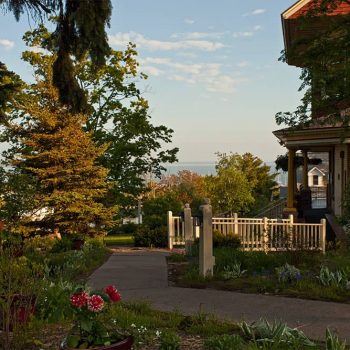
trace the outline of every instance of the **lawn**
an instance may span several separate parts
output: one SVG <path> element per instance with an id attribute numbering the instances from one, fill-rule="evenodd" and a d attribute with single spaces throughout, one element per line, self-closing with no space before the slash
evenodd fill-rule
<path id="1" fill-rule="evenodd" d="M 103 238 L 104 242 L 107 246 L 133 246 L 134 244 L 134 239 L 132 235 L 109 235 Z"/>

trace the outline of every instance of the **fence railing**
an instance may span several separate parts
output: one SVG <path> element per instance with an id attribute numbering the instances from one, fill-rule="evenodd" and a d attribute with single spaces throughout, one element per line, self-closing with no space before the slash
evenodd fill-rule
<path id="1" fill-rule="evenodd" d="M 232 218 L 213 218 L 212 223 L 213 231 L 217 231 L 226 236 L 231 235 L 237 235 L 241 242 L 241 250 L 266 251 L 307 250 L 319 250 L 325 253 L 326 235 L 326 220 L 323 218 L 319 224 L 294 223 L 293 216 L 291 216 L 287 219 L 250 218 L 239 218 L 236 213 Z M 185 234 L 184 225 L 182 217 L 176 216 L 172 216 L 172 212 L 168 212 L 168 245 L 171 250 L 174 245 L 185 245 Z M 192 227 L 192 233 L 199 233 L 198 220 L 191 221 L 198 224 Z"/>

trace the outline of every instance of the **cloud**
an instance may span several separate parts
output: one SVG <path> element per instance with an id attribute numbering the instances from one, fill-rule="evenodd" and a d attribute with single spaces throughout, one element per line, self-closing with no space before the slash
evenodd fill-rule
<path id="1" fill-rule="evenodd" d="M 254 26 L 253 30 L 254 28 L 254 31 L 258 31 L 262 29 L 262 26 L 261 25 L 258 25 Z"/>
<path id="2" fill-rule="evenodd" d="M 4 50 L 9 50 L 13 48 L 15 45 L 15 43 L 14 42 L 7 39 L 0 39 L 0 46 L 4 47 L 6 49 Z"/>
<path id="3" fill-rule="evenodd" d="M 254 32 L 250 31 L 247 31 L 243 32 L 234 32 L 233 35 L 234 38 L 240 38 L 245 37 L 245 38 L 249 37 L 253 37 L 254 36 Z"/>
<path id="4" fill-rule="evenodd" d="M 223 72 L 223 65 L 219 63 L 197 63 L 191 64 L 180 62 L 176 62 L 169 58 L 157 57 L 148 57 L 140 59 L 141 71 L 146 67 L 151 67 L 160 66 L 159 71 L 166 76 L 169 80 L 188 83 L 189 84 L 198 84 L 203 85 L 206 90 L 212 92 L 217 92 L 230 94 L 234 91 L 237 85 L 241 83 L 243 79 Z"/>
<path id="5" fill-rule="evenodd" d="M 142 72 L 148 74 L 146 75 L 155 76 L 159 76 L 164 73 L 162 70 L 156 67 L 149 65 L 145 65 L 143 66 L 142 67 Z"/>
<path id="6" fill-rule="evenodd" d="M 242 68 L 244 68 L 250 65 L 249 64 L 247 61 L 241 61 L 243 62 L 239 62 L 237 65 L 237 67 Z"/>
<path id="7" fill-rule="evenodd" d="M 171 38 L 180 38 L 186 40 L 190 40 L 209 39 L 207 38 L 216 39 L 220 39 L 226 33 L 222 32 L 188 32 L 186 33 L 178 33 L 172 34 Z"/>
<path id="8" fill-rule="evenodd" d="M 226 46 L 220 42 L 215 41 L 203 40 L 189 40 L 167 41 L 163 41 L 154 39 L 150 39 L 146 38 L 141 34 L 133 32 L 129 32 L 127 33 L 118 33 L 114 35 L 109 35 L 109 43 L 112 45 L 125 47 L 129 42 L 134 42 L 139 48 L 143 48 L 152 51 L 165 51 L 187 49 L 195 49 L 205 51 L 216 51 Z"/>
<path id="9" fill-rule="evenodd" d="M 195 23 L 195 21 L 193 19 L 187 18 L 185 20 L 184 18 L 184 23 L 191 25 Z"/>
<path id="10" fill-rule="evenodd" d="M 251 12 L 250 12 L 243 14 L 243 17 L 249 16 L 253 16 L 260 15 L 266 13 L 266 9 L 259 8 L 257 9 L 256 9 Z"/>

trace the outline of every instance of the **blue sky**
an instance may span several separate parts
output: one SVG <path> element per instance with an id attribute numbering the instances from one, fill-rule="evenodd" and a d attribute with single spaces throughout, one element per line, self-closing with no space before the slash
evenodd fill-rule
<path id="1" fill-rule="evenodd" d="M 111 46 L 116 49 L 123 49 L 129 40 L 137 44 L 141 70 L 149 75 L 147 82 L 140 87 L 146 91 L 145 96 L 150 103 L 152 117 L 154 124 L 163 124 L 174 129 L 173 145 L 180 148 L 179 160 L 186 162 L 216 160 L 215 152 L 251 152 L 266 161 L 272 160 L 285 151 L 273 136 L 272 131 L 279 128 L 274 121 L 275 112 L 293 110 L 299 103 L 300 95 L 297 91 L 299 84 L 299 70 L 278 61 L 283 44 L 280 13 L 293 4 L 293 0 L 175 0 L 112 0 L 114 8 L 110 28 L 108 32 Z M 25 79 L 31 79 L 31 69 L 19 59 L 24 47 L 21 38 L 25 31 L 35 27 L 35 23 L 24 16 L 18 24 L 11 14 L 0 13 L 0 59 Z"/>

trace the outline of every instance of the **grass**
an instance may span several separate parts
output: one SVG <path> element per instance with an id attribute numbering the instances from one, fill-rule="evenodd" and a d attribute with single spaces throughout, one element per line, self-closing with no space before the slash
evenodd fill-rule
<path id="1" fill-rule="evenodd" d="M 108 246 L 133 246 L 134 244 L 134 239 L 132 235 L 111 235 L 104 237 L 104 243 Z"/>

